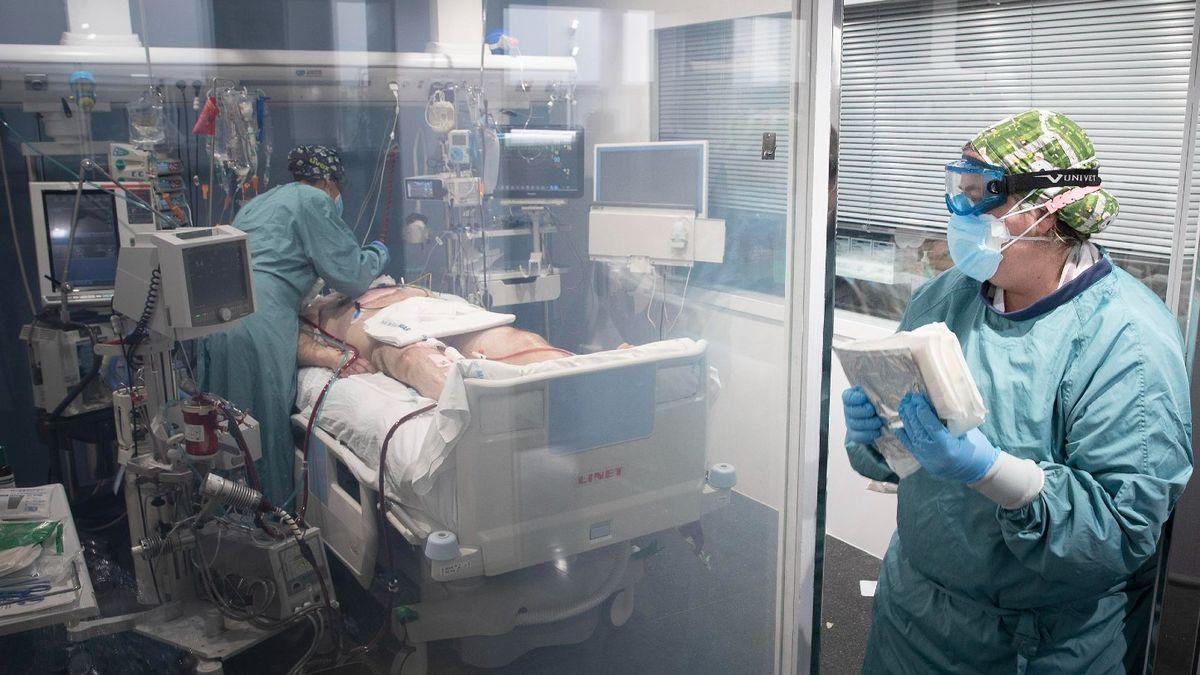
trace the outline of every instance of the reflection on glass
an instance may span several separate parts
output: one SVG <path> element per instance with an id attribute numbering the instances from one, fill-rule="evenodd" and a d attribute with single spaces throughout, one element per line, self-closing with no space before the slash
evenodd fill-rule
<path id="1" fill-rule="evenodd" d="M 64 262 L 83 138 L 94 138 L 95 158 L 73 243 L 72 280 L 118 287 L 112 306 L 68 309 L 109 345 L 102 368 L 91 374 L 90 332 L 46 347 L 31 337 L 29 353 L 73 354 L 72 368 L 113 392 L 66 426 L 95 434 L 13 460 L 19 483 L 32 486 L 51 470 L 71 498 L 79 566 L 50 554 L 30 571 L 92 581 L 96 602 L 44 623 L 131 616 L 70 649 L 71 671 L 250 671 L 265 662 L 284 670 L 390 668 L 405 675 L 495 668 L 499 672 L 771 672 L 776 659 L 778 509 L 784 508 L 788 358 L 785 303 L 794 72 L 791 15 L 746 16 L 745 8 L 720 2 L 550 3 L 283 1 L 240 3 L 107 3 L 115 23 L 87 3 L 71 3 L 67 16 L 94 60 L 96 106 L 85 112 L 69 95 L 79 49 L 59 45 L 61 17 L 32 7 L 16 23 L 36 50 L 0 48 L 0 99 L 7 138 L 31 142 L 33 179 L 65 188 L 46 208 L 44 266 Z M 61 671 L 67 648 L 60 629 L 38 629 L 35 651 L 0 636 L 16 671 Z M 861 276 L 889 284 L 893 244 L 870 239 Z M 32 382 L 47 391 L 55 369 L 34 364 Z M 68 382 L 39 404 L 48 415 L 71 389 Z M 12 182 L 20 211 L 31 204 L 24 185 Z M 9 166 L 25 165 L 14 146 L 5 145 Z M 110 179 L 132 188 L 114 198 Z"/>

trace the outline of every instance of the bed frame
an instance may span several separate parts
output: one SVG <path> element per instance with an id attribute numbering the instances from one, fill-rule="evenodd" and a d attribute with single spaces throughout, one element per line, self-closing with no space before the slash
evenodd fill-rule
<path id="1" fill-rule="evenodd" d="M 619 568 L 619 557 L 637 552 L 632 540 L 697 521 L 703 512 L 729 504 L 730 488 L 716 489 L 706 483 L 706 420 L 710 393 L 704 341 L 688 351 L 583 365 L 577 368 L 501 380 L 465 379 L 471 418 L 437 477 L 434 490 L 449 490 L 454 497 L 455 522 L 443 522 L 415 508 L 393 506 L 386 520 L 414 546 L 423 547 L 432 532 L 446 529 L 456 534 L 459 555 L 449 560 L 422 560 L 422 604 L 412 606 L 421 618 L 406 627 L 406 637 L 417 643 L 467 635 L 501 635 L 541 617 L 555 623 L 574 618 L 631 587 L 641 575 L 640 560 Z M 380 543 L 376 505 L 377 472 L 318 426 L 310 443 L 308 521 L 322 528 L 327 546 L 365 588 L 373 579 Z M 560 602 L 558 609 L 530 610 L 538 601 L 533 567 L 560 568 L 565 560 L 592 569 L 575 593 L 559 584 L 542 602 Z M 490 586 L 470 585 L 469 594 L 447 593 L 453 582 L 486 576 Z M 308 418 L 301 413 L 292 417 L 295 431 L 302 435 Z M 478 611 L 490 601 L 496 611 Z M 300 454 L 297 448 L 296 476 L 300 476 Z"/>

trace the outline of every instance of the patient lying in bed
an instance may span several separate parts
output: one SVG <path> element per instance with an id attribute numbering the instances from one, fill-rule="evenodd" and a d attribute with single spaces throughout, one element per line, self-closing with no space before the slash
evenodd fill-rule
<path id="1" fill-rule="evenodd" d="M 505 325 L 446 337 L 438 341 L 424 341 L 399 347 L 372 338 L 365 330 L 365 322 L 386 307 L 414 298 L 438 297 L 421 288 L 400 286 L 371 289 L 356 299 L 334 294 L 318 298 L 302 314 L 306 322 L 319 327 L 320 331 L 302 323 L 299 339 L 297 359 L 300 366 L 317 366 L 335 369 L 343 362 L 344 352 L 322 336 L 321 331 L 355 348 L 360 357 L 342 373 L 348 375 L 379 371 L 415 389 L 423 396 L 436 399 L 440 397 L 449 369 L 454 362 L 463 358 L 482 358 L 520 365 L 542 362 L 571 356 L 570 352 L 553 346 L 537 334 Z"/>

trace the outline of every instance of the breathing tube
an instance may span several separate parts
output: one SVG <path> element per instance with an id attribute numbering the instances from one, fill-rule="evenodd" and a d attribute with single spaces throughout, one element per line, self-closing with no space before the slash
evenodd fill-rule
<path id="1" fill-rule="evenodd" d="M 381 444 L 377 470 L 377 513 L 379 522 L 378 529 L 381 542 L 386 551 L 388 559 L 387 566 L 389 573 L 395 569 L 394 553 L 388 538 L 388 525 L 386 517 L 387 501 L 385 495 L 386 461 L 388 448 L 395 432 L 402 426 L 409 421 L 436 408 L 437 403 L 430 403 L 401 417 L 397 422 L 393 424 L 385 436 Z M 373 647 L 382 637 L 387 627 L 386 621 L 380 632 L 370 641 L 369 646 Z M 396 593 L 389 593 L 389 617 L 394 609 Z"/>

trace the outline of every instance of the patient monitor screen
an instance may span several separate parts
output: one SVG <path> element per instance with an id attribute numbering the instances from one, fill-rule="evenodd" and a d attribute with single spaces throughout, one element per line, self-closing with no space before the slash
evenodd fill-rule
<path id="1" fill-rule="evenodd" d="M 186 249 L 184 253 L 184 265 L 193 325 L 205 325 L 222 321 L 219 315 L 221 309 L 230 309 L 234 317 L 249 313 L 251 302 L 247 271 L 249 262 L 245 259 L 246 249 L 241 240 Z"/>
<path id="2" fill-rule="evenodd" d="M 699 214 L 706 214 L 705 191 L 705 146 L 700 143 L 645 143 L 625 145 L 597 145 L 595 153 L 595 202 L 600 205 L 637 207 L 682 208 L 694 210 Z"/>
<path id="3" fill-rule="evenodd" d="M 498 136 L 500 151 L 499 171 L 496 192 L 501 197 L 514 198 L 555 199 L 582 197 L 584 180 L 583 159 L 583 130 L 567 128 L 501 127 Z"/>
<path id="4" fill-rule="evenodd" d="M 68 255 L 68 249 L 72 249 L 68 280 L 76 289 L 93 288 L 111 289 L 114 285 L 119 247 L 119 230 L 114 196 L 104 190 L 86 189 L 80 194 L 79 213 L 73 247 L 70 243 L 70 232 L 75 203 L 76 190 L 43 190 L 42 198 L 49 251 L 49 275 L 57 281 L 62 281 Z"/>

